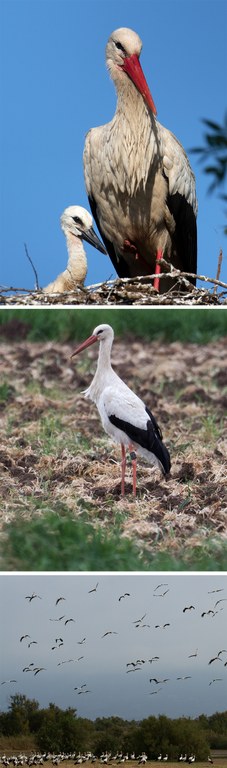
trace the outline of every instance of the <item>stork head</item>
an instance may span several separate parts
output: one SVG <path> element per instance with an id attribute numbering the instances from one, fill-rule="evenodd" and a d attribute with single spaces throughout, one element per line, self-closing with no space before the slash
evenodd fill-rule
<path id="1" fill-rule="evenodd" d="M 113 329 L 110 325 L 106 324 L 101 324 L 95 328 L 91 336 L 88 337 L 85 341 L 80 344 L 72 354 L 71 357 L 75 356 L 77 354 L 83 350 L 97 341 L 101 343 L 107 340 L 111 347 L 114 337 L 114 333 Z"/>
<path id="2" fill-rule="evenodd" d="M 139 60 L 140 55 L 142 48 L 142 42 L 138 34 L 129 28 L 119 28 L 111 34 L 106 47 L 106 64 L 112 78 L 117 86 L 121 79 L 121 83 L 126 76 L 132 81 L 137 89 L 142 95 L 147 105 L 155 115 L 156 113 L 156 108 L 153 100 L 141 66 Z"/>
<path id="3" fill-rule="evenodd" d="M 66 237 L 70 235 L 70 234 L 76 237 L 87 241 L 101 252 L 106 254 L 107 253 L 105 248 L 96 234 L 93 228 L 93 222 L 91 214 L 84 208 L 76 205 L 77 206 L 70 206 L 65 209 L 61 217 L 61 227 Z"/>

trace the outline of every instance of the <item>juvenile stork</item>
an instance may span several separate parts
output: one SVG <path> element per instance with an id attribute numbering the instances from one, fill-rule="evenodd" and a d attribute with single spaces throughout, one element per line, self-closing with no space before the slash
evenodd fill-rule
<path id="1" fill-rule="evenodd" d="M 136 494 L 136 456 L 137 452 L 152 464 L 157 466 L 165 476 L 170 470 L 170 458 L 169 453 L 162 440 L 162 433 L 152 413 L 139 397 L 130 389 L 114 371 L 111 364 L 111 352 L 114 336 L 113 328 L 105 323 L 96 327 L 91 335 L 73 352 L 72 357 L 99 340 L 99 352 L 97 370 L 89 388 L 84 392 L 85 396 L 91 399 L 97 406 L 104 429 L 113 440 L 121 444 L 122 463 L 121 492 L 124 496 L 126 461 L 126 447 L 130 452 L 133 470 L 133 493 Z"/>
<path id="2" fill-rule="evenodd" d="M 117 91 L 117 107 L 113 119 L 105 125 L 91 129 L 87 134 L 84 151 L 84 164 L 85 182 L 92 213 L 117 274 L 121 277 L 137 276 L 160 272 L 160 258 L 164 258 L 175 267 L 195 274 L 197 263 L 197 237 L 196 222 L 197 206 L 194 177 L 186 153 L 177 138 L 156 120 L 156 109 L 139 61 L 142 43 L 137 33 L 127 28 L 120 28 L 112 33 L 106 46 L 106 64 Z M 171 279 L 156 277 L 153 286 L 163 292 L 173 286 Z M 195 282 L 194 278 L 190 278 L 191 283 Z"/>
<path id="3" fill-rule="evenodd" d="M 46 293 L 59 293 L 72 290 L 79 284 L 83 284 L 87 273 L 87 260 L 82 240 L 85 240 L 101 252 L 106 254 L 106 250 L 93 229 L 93 221 L 89 212 L 81 206 L 70 206 L 64 210 L 61 219 L 61 227 L 65 235 L 66 239 L 68 254 L 68 259 L 67 268 L 51 283 L 42 290 Z"/>

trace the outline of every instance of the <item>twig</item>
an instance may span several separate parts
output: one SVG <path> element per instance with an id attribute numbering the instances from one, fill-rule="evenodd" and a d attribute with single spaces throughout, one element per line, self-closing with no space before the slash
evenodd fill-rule
<path id="1" fill-rule="evenodd" d="M 27 246 L 26 243 L 24 243 L 25 251 L 27 257 L 31 265 L 35 275 L 35 288 L 38 292 L 40 289 L 38 277 L 38 274 L 36 269 L 30 256 L 28 252 Z"/>
<path id="2" fill-rule="evenodd" d="M 217 268 L 216 279 L 219 280 L 221 269 L 222 264 L 223 254 L 222 248 L 221 248 L 219 253 L 218 262 Z M 213 291 L 213 293 L 216 293 L 217 291 L 217 285 L 215 285 Z"/>

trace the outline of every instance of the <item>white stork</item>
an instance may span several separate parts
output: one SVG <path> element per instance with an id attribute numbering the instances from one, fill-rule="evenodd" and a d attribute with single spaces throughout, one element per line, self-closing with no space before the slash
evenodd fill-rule
<path id="1" fill-rule="evenodd" d="M 95 342 L 99 340 L 99 352 L 97 369 L 91 384 L 84 394 L 94 402 L 98 409 L 104 429 L 113 440 L 121 444 L 122 465 L 121 492 L 124 496 L 124 484 L 126 464 L 126 447 L 129 448 L 133 469 L 133 493 L 136 494 L 136 451 L 147 460 L 158 467 L 164 475 L 170 471 L 170 458 L 169 453 L 162 440 L 161 431 L 154 417 L 148 408 L 143 402 L 122 380 L 114 371 L 111 364 L 111 352 L 114 336 L 113 328 L 105 323 L 96 327 L 91 336 L 84 341 L 73 353 L 72 357 L 80 352 Z"/>
<path id="2" fill-rule="evenodd" d="M 197 235 L 196 224 L 197 206 L 194 177 L 186 153 L 177 138 L 156 120 L 156 109 L 139 61 L 142 43 L 137 33 L 127 28 L 120 28 L 112 33 L 106 46 L 106 64 L 117 90 L 117 107 L 113 119 L 105 125 L 91 129 L 87 134 L 84 151 L 84 164 L 85 182 L 92 213 L 115 269 L 120 278 L 161 272 L 159 258 L 166 259 L 177 268 L 195 274 L 197 263 Z M 155 278 L 154 286 L 163 292 L 173 285 L 173 280 Z"/>
<path id="3" fill-rule="evenodd" d="M 64 210 L 61 219 L 61 227 L 65 235 L 68 253 L 68 259 L 67 268 L 62 273 L 58 275 L 54 281 L 46 286 L 43 290 L 46 293 L 60 293 L 66 291 L 73 290 L 77 284 L 83 284 L 87 273 L 87 260 L 82 240 L 85 240 L 103 253 L 106 253 L 106 250 L 94 231 L 92 217 L 88 211 L 80 206 L 70 206 Z"/>

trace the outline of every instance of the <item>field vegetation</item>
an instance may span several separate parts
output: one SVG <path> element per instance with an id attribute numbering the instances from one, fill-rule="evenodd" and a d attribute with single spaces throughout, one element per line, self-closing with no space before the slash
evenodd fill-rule
<path id="1" fill-rule="evenodd" d="M 27 741 L 27 745 L 31 745 L 32 738 L 35 749 L 44 752 L 79 752 L 83 754 L 89 751 L 99 757 L 107 751 L 113 756 L 120 753 L 140 755 L 144 750 L 147 755 L 148 759 L 156 761 L 159 754 L 168 754 L 170 766 L 182 754 L 196 754 L 196 763 L 200 760 L 206 760 L 212 749 L 222 749 L 222 756 L 226 755 L 227 745 L 226 729 L 227 717 L 227 712 L 216 713 L 210 716 L 202 715 L 196 718 L 181 717 L 174 719 L 162 715 L 149 717 L 140 721 L 126 720 L 116 716 L 97 718 L 93 721 L 86 718 L 77 717 L 76 710 L 71 708 L 64 710 L 52 703 L 45 709 L 40 708 L 36 700 L 31 700 L 20 694 L 16 694 L 10 697 L 10 705 L 8 711 L 0 714 L 0 751 L 7 748 L 7 737 L 16 750 L 17 739 Z M 136 761 L 130 761 L 126 763 L 132 768 Z M 118 764 L 116 759 L 113 764 Z"/>

